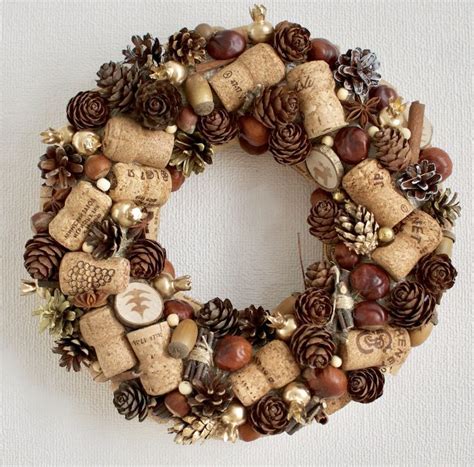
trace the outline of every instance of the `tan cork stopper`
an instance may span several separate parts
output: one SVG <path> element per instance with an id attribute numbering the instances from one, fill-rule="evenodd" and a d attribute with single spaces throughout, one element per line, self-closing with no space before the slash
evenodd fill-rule
<path id="1" fill-rule="evenodd" d="M 96 260 L 90 254 L 83 252 L 70 252 L 65 255 L 60 263 L 59 276 L 60 288 L 63 293 L 67 295 L 75 295 L 79 293 L 95 291 L 100 291 L 109 294 L 119 294 L 127 288 L 129 282 L 130 266 L 128 259 L 117 257 L 104 260 Z"/>
<path id="2" fill-rule="evenodd" d="M 108 194 L 114 202 L 123 201 L 132 201 L 145 206 L 161 206 L 165 204 L 169 198 L 172 186 L 171 177 L 168 170 L 142 166 L 136 164 L 116 163 L 113 167 L 110 175 L 111 183 L 111 188 Z"/>
<path id="3" fill-rule="evenodd" d="M 122 116 L 114 116 L 106 123 L 102 145 L 102 149 L 105 155 L 110 159 L 117 162 L 136 162 L 148 166 L 158 168 L 166 168 L 172 153 L 174 142 L 174 135 L 163 131 L 149 130 L 144 128 L 137 122 L 130 118 Z"/>
<path id="4" fill-rule="evenodd" d="M 160 208 L 155 206 L 153 207 L 147 207 L 147 211 L 153 213 L 153 217 L 149 223 L 148 226 L 148 232 L 144 236 L 148 239 L 157 240 L 159 234 L 160 220 Z"/>
<path id="5" fill-rule="evenodd" d="M 429 254 L 437 248 L 443 237 L 442 229 L 436 221 L 428 214 L 420 210 L 417 210 L 412 213 L 403 221 L 397 234 L 393 242 L 388 245 L 377 248 L 372 254 L 372 259 L 385 269 L 394 279 L 398 281 L 407 276 L 422 256 Z"/>
<path id="6" fill-rule="evenodd" d="M 151 395 L 160 395 L 165 394 L 177 388 L 182 379 L 183 371 L 183 360 L 172 358 L 166 350 L 170 340 L 171 334 L 171 329 L 166 322 L 157 324 L 128 333 L 127 337 L 140 362 L 140 370 L 141 374 L 140 379 L 146 392 Z"/>
<path id="7" fill-rule="evenodd" d="M 89 312 L 82 316 L 79 323 L 81 333 L 86 343 L 95 349 L 100 367 L 105 377 L 110 378 L 119 374 L 132 368 L 137 364 L 137 360 L 125 335 L 125 329 L 122 325 L 115 317 L 112 308 L 108 306 L 105 306 Z"/>
<path id="8" fill-rule="evenodd" d="M 53 219 L 49 225 L 49 233 L 56 241 L 68 249 L 73 251 L 80 249 L 85 239 L 92 224 L 102 220 L 108 212 L 112 204 L 111 198 L 85 181 L 80 181 L 71 191 L 65 202 L 64 206 Z"/>
<path id="9" fill-rule="evenodd" d="M 377 222 L 380 226 L 393 227 L 410 214 L 414 209 L 410 202 L 397 191 L 394 186 L 389 171 L 385 169 L 374 159 L 367 159 L 354 167 L 343 177 L 342 186 L 354 202 L 364 206 L 373 213 Z"/>

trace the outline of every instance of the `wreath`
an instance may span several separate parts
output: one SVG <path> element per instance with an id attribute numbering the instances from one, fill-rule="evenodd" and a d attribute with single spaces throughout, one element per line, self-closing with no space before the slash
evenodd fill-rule
<path id="1" fill-rule="evenodd" d="M 104 63 L 97 72 L 96 89 L 79 92 L 68 103 L 66 113 L 69 125 L 40 133 L 47 147 L 38 164 L 42 176 L 41 210 L 31 217 L 34 236 L 25 244 L 24 265 L 31 278 L 23 281 L 23 293 L 37 293 L 46 301 L 36 311 L 41 331 L 48 330 L 55 340 L 53 352 L 59 355 L 59 366 L 76 372 L 85 366 L 96 382 L 111 382 L 115 409 L 128 420 L 149 418 L 168 423 L 177 443 L 188 444 L 208 438 L 251 441 L 265 435 L 292 434 L 311 422 L 321 423 L 350 402 L 371 403 L 382 396 L 386 375 L 398 372 L 412 348 L 426 341 L 438 319 L 436 309 L 444 292 L 455 284 L 456 271 L 451 262 L 454 222 L 461 212 L 456 193 L 442 185 L 453 169 L 449 154 L 431 145 L 432 128 L 421 102 L 406 103 L 393 86 L 381 80 L 378 57 L 370 50 L 356 47 L 343 53 L 330 41 L 314 37 L 301 25 L 284 20 L 273 27 L 265 18 L 265 6 L 251 8 L 252 23 L 247 27 L 226 30 L 204 24 L 179 30 L 164 44 L 150 34 L 133 36 L 122 61 Z M 214 298 L 203 304 L 190 297 L 190 276 L 177 277 L 164 247 L 156 241 L 160 210 L 188 177 L 202 172 L 213 162 L 214 149 L 235 139 L 249 155 L 270 152 L 277 163 L 291 166 L 314 185 L 308 222 L 310 233 L 324 244 L 324 258 L 303 269 L 305 289 L 289 296 L 271 311 L 252 305 L 238 311 L 229 299 Z"/>

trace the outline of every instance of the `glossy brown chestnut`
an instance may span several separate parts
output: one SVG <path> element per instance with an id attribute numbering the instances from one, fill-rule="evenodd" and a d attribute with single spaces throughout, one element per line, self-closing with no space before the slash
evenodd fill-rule
<path id="1" fill-rule="evenodd" d="M 224 30 L 216 32 L 208 41 L 206 49 L 209 55 L 216 60 L 223 60 L 233 58 L 238 56 L 246 49 L 246 41 L 244 37 L 235 30 Z"/>
<path id="2" fill-rule="evenodd" d="M 388 322 L 388 311 L 375 301 L 361 301 L 355 307 L 353 313 L 354 323 L 357 328 L 367 330 L 375 330 L 383 328 Z"/>
<path id="3" fill-rule="evenodd" d="M 312 192 L 310 200 L 311 201 L 311 205 L 313 206 L 318 202 L 321 200 L 325 200 L 332 199 L 331 194 L 328 192 L 320 188 L 318 188 Z"/>
<path id="4" fill-rule="evenodd" d="M 240 117 L 238 121 L 240 133 L 240 138 L 242 138 L 252 146 L 261 147 L 268 144 L 269 133 L 269 129 L 267 128 L 261 123 L 252 116 L 248 115 Z"/>
<path id="5" fill-rule="evenodd" d="M 214 360 L 217 367 L 225 371 L 235 371 L 245 366 L 250 362 L 252 355 L 252 345 L 244 338 L 240 336 L 226 336 L 218 342 L 215 351 Z"/>
<path id="6" fill-rule="evenodd" d="M 253 427 L 249 422 L 245 422 L 245 423 L 239 426 L 238 429 L 239 435 L 239 439 L 245 442 L 250 442 L 255 440 L 261 437 L 262 435 L 256 431 Z"/>
<path id="7" fill-rule="evenodd" d="M 260 155 L 265 153 L 268 149 L 268 144 L 262 145 L 264 146 L 254 146 L 247 142 L 247 140 L 242 137 L 239 137 L 238 140 L 241 147 L 247 154 L 254 155 Z"/>
<path id="8" fill-rule="evenodd" d="M 442 176 L 442 180 L 446 180 L 452 173 L 453 165 L 452 161 L 450 157 L 446 152 L 439 148 L 432 147 L 424 149 L 420 152 L 419 160 L 427 160 L 435 164 L 437 172 Z"/>
<path id="9" fill-rule="evenodd" d="M 376 107 L 377 111 L 380 111 L 388 106 L 391 99 L 395 99 L 399 96 L 395 89 L 387 85 L 381 85 L 371 88 L 369 92 L 369 98 L 377 97 L 379 98 L 379 102 Z"/>
<path id="10" fill-rule="evenodd" d="M 353 269 L 358 263 L 360 261 L 360 257 L 352 250 L 347 247 L 344 243 L 339 243 L 335 245 L 334 254 L 334 258 L 340 267 L 344 269 L 349 270 Z"/>
<path id="11" fill-rule="evenodd" d="M 178 128 L 187 133 L 191 135 L 194 131 L 198 121 L 198 117 L 191 106 L 188 105 L 182 108 L 177 118 L 176 124 Z"/>
<path id="12" fill-rule="evenodd" d="M 311 61 L 321 60 L 326 62 L 333 69 L 337 61 L 339 54 L 339 49 L 336 45 L 325 39 L 321 38 L 316 38 L 311 41 L 311 47 L 308 53 L 308 60 Z"/>
<path id="13" fill-rule="evenodd" d="M 178 190 L 182 186 L 186 179 L 184 175 L 183 171 L 178 170 L 174 167 L 168 165 L 167 169 L 171 175 L 172 189 L 171 191 L 174 192 Z"/>
<path id="14" fill-rule="evenodd" d="M 325 368 L 320 370 L 316 369 L 308 369 L 304 371 L 303 375 L 313 395 L 323 398 L 336 398 L 344 395 L 347 391 L 347 385 L 348 381 L 345 372 L 330 365 Z"/>
<path id="15" fill-rule="evenodd" d="M 186 397 L 186 396 L 182 395 L 179 391 L 175 390 L 167 394 L 164 399 L 164 404 L 169 411 L 175 416 L 184 417 L 189 413 L 191 409 Z"/>
<path id="16" fill-rule="evenodd" d="M 182 300 L 171 299 L 164 302 L 164 308 L 163 312 L 165 317 L 169 316 L 171 314 L 177 314 L 180 320 L 181 321 L 187 319 L 194 319 L 194 310 L 190 304 Z"/>
<path id="17" fill-rule="evenodd" d="M 352 126 L 350 127 L 346 127 L 339 130 L 334 139 L 334 145 L 333 149 L 342 161 L 343 162 L 349 164 L 356 164 L 367 158 L 370 145 L 370 136 L 364 129 Z"/>
<path id="18" fill-rule="evenodd" d="M 52 212 L 37 212 L 31 216 L 31 220 L 30 224 L 32 230 L 34 234 L 48 232 L 49 224 L 56 215 Z"/>
<path id="19" fill-rule="evenodd" d="M 390 280 L 388 274 L 380 267 L 374 264 L 362 263 L 355 267 L 350 274 L 350 282 L 352 289 L 363 297 L 369 300 L 377 300 L 382 298 L 388 294 L 390 290 Z"/>
<path id="20" fill-rule="evenodd" d="M 85 175 L 89 178 L 93 180 L 97 180 L 106 176 L 109 172 L 112 166 L 112 162 L 105 156 L 100 154 L 98 154 L 87 157 L 84 165 L 84 169 Z"/>

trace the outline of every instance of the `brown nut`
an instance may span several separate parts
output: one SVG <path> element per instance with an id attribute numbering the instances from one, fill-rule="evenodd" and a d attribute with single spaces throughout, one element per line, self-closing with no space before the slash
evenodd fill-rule
<path id="1" fill-rule="evenodd" d="M 214 360 L 217 367 L 226 371 L 236 371 L 248 364 L 250 362 L 252 355 L 252 345 L 244 338 L 240 336 L 226 336 L 220 340 L 216 346 Z"/>
<path id="2" fill-rule="evenodd" d="M 113 163 L 105 156 L 100 154 L 96 154 L 88 157 L 85 162 L 84 167 L 85 175 L 89 178 L 93 180 L 97 180 L 106 176 L 109 172 Z"/>
<path id="3" fill-rule="evenodd" d="M 180 321 L 187 319 L 192 319 L 194 316 L 194 310 L 190 304 L 182 300 L 171 299 L 166 301 L 164 305 L 164 316 L 167 317 L 171 314 L 175 314 L 178 315 Z"/>
<path id="4" fill-rule="evenodd" d="M 169 411 L 174 415 L 180 417 L 184 417 L 190 412 L 191 408 L 187 400 L 186 396 L 182 395 L 177 389 L 167 394 L 164 399 L 164 404 Z"/>

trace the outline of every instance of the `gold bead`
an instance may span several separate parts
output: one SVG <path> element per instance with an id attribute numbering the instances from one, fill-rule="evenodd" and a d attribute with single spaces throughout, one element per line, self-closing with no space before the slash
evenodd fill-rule
<path id="1" fill-rule="evenodd" d="M 378 240 L 382 243 L 389 243 L 393 241 L 395 237 L 395 234 L 392 228 L 388 227 L 380 227 L 378 231 Z"/>
<path id="2" fill-rule="evenodd" d="M 72 139 L 72 143 L 78 153 L 87 156 L 92 155 L 98 150 L 101 145 L 101 141 L 99 136 L 95 133 L 91 131 L 87 130 L 83 130 L 75 133 Z"/>
<path id="3" fill-rule="evenodd" d="M 284 316 L 285 320 L 284 326 L 276 330 L 276 336 L 280 339 L 285 341 L 289 340 L 296 329 L 298 325 L 297 324 L 296 320 L 293 314 L 289 314 Z"/>
<path id="4" fill-rule="evenodd" d="M 289 403 L 294 401 L 306 405 L 310 401 L 311 397 L 310 391 L 305 384 L 298 382 L 292 382 L 285 387 L 283 391 L 282 396 L 285 401 Z"/>
<path id="5" fill-rule="evenodd" d="M 136 209 L 140 209 L 133 202 L 127 201 L 121 201 L 114 204 L 111 209 L 111 216 L 113 220 L 117 222 L 121 226 L 125 228 L 131 227 L 137 223 L 136 216 Z"/>
<path id="6" fill-rule="evenodd" d="M 188 71 L 186 67 L 179 63 L 175 61 L 171 60 L 172 61 L 164 62 L 164 66 L 169 77 L 170 83 L 177 85 L 181 85 L 186 79 L 188 75 Z"/>
<path id="7" fill-rule="evenodd" d="M 343 203 L 346 198 L 346 196 L 344 192 L 340 190 L 339 190 L 332 193 L 333 200 L 337 203 Z"/>
<path id="8" fill-rule="evenodd" d="M 244 424 L 247 418 L 245 407 L 237 402 L 232 402 L 224 412 L 221 418 L 222 422 L 225 424 L 237 425 L 238 426 Z"/>

